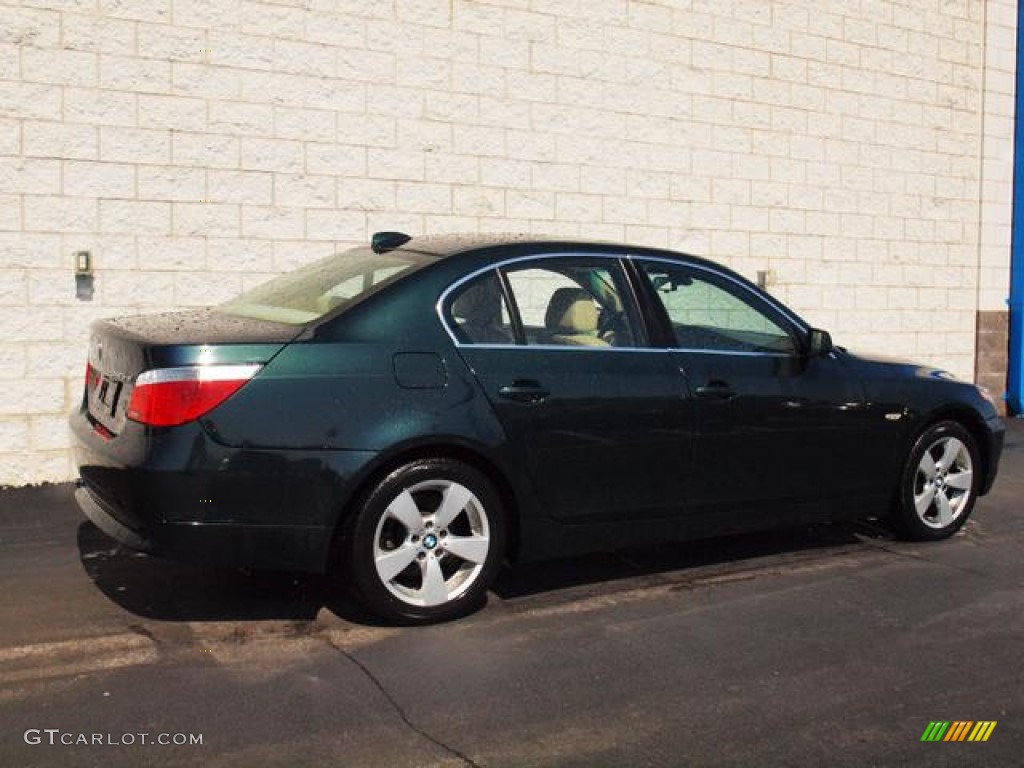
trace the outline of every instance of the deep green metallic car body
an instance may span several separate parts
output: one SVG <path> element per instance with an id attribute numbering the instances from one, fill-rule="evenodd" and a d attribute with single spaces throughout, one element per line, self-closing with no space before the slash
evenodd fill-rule
<path id="1" fill-rule="evenodd" d="M 947 417 L 961 422 L 977 440 L 983 458 L 981 493 L 992 487 L 1004 429 L 992 405 L 973 387 L 917 366 L 868 360 L 837 349 L 814 354 L 807 324 L 743 279 L 716 264 L 666 251 L 593 243 L 450 237 L 411 240 L 401 250 L 420 253 L 418 268 L 302 328 L 240 318 L 212 310 L 96 323 L 89 364 L 102 375 L 110 370 L 121 399 L 100 416 L 89 389 L 71 419 L 82 483 L 78 496 L 83 509 L 103 530 L 131 546 L 176 558 L 252 567 L 323 571 L 346 518 L 363 494 L 390 469 L 415 456 L 453 456 L 482 470 L 502 493 L 510 514 L 509 560 L 743 531 L 806 521 L 884 514 L 892 503 L 909 446 L 925 425 Z M 626 273 L 642 338 L 631 348 L 605 349 L 460 344 L 444 320 L 451 291 L 468 278 L 519 260 L 576 255 L 612 260 Z M 635 269 L 639 259 L 685 264 L 720 275 L 748 292 L 792 332 L 801 349 L 790 355 L 723 355 L 676 349 L 670 326 Z M 203 418 L 175 427 L 146 427 L 123 416 L 135 372 L 154 368 L 255 361 L 265 364 L 257 376 Z M 498 391 L 525 383 L 546 389 L 541 400 L 504 399 Z M 729 383 L 729 398 L 715 395 L 720 382 Z"/>

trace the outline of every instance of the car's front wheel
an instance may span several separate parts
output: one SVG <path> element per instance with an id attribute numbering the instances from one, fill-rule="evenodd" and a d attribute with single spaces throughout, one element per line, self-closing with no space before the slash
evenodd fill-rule
<path id="1" fill-rule="evenodd" d="M 929 426 L 918 438 L 910 452 L 902 475 L 899 504 L 896 513 L 900 531 L 909 538 L 916 540 L 938 540 L 951 536 L 963 526 L 973 509 L 979 486 L 981 465 L 976 440 L 962 425 L 953 421 L 945 421 Z"/>
<path id="2" fill-rule="evenodd" d="M 348 540 L 348 559 L 353 583 L 366 606 L 382 617 L 404 623 L 428 623 L 455 618 L 479 606 L 499 566 L 504 546 L 504 518 L 501 500 L 492 483 L 475 468 L 451 459 L 434 458 L 412 461 L 390 472 L 365 498 L 354 519 Z"/>

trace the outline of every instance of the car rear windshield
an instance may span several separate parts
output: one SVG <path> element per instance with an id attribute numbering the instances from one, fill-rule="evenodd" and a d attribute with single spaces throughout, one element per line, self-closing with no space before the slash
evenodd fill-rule
<path id="1" fill-rule="evenodd" d="M 423 263 L 424 256 L 410 252 L 392 252 L 378 254 L 364 247 L 327 258 L 278 277 L 219 306 L 220 311 L 231 314 L 295 325 L 302 325 L 314 321 L 339 307 L 349 304 L 379 289 Z"/>

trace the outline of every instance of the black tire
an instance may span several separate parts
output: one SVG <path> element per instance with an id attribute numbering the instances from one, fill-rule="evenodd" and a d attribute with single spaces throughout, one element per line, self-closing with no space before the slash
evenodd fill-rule
<path id="1" fill-rule="evenodd" d="M 360 600 L 373 612 L 389 621 L 405 624 L 428 624 L 460 617 L 480 607 L 503 558 L 505 524 L 501 498 L 491 482 L 478 470 L 459 461 L 441 458 L 415 460 L 392 471 L 365 495 L 349 524 L 348 534 L 343 540 L 350 579 Z M 447 522 L 441 518 L 450 513 L 442 508 L 447 498 L 458 512 Z M 417 512 L 422 525 L 412 531 Z"/>
<path id="2" fill-rule="evenodd" d="M 894 520 L 897 531 L 905 538 L 918 541 L 933 541 L 948 538 L 957 532 L 969 518 L 977 498 L 982 475 L 982 466 L 976 441 L 968 430 L 956 421 L 944 421 L 928 426 L 918 437 L 908 455 L 901 478 Z"/>

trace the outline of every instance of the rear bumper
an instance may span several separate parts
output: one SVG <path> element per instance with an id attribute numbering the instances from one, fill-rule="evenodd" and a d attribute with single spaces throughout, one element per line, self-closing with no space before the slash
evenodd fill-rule
<path id="1" fill-rule="evenodd" d="M 229 523 L 212 524 L 190 523 L 157 523 L 144 532 L 125 525 L 105 503 L 87 487 L 81 485 L 75 492 L 76 501 L 87 518 L 109 537 L 129 548 L 174 560 L 226 567 L 317 572 L 323 571 L 330 541 L 330 531 L 317 527 L 278 526 L 270 525 L 249 526 Z"/>
<path id="2" fill-rule="evenodd" d="M 103 532 L 125 546 L 162 557 L 219 566 L 321 572 L 327 567 L 333 537 L 357 472 L 376 454 L 368 452 L 338 451 L 291 451 L 230 447 L 219 444 L 194 423 L 149 433 L 141 425 L 131 424 L 113 440 L 96 433 L 81 413 L 71 414 L 75 459 L 81 479 L 75 497 L 85 516 Z"/>
<path id="3" fill-rule="evenodd" d="M 117 519 L 99 498 L 80 481 L 75 491 L 75 499 L 80 508 L 89 520 L 108 536 L 130 548 L 142 551 L 152 551 L 152 543 L 143 536 L 141 532 L 130 528 Z"/>

